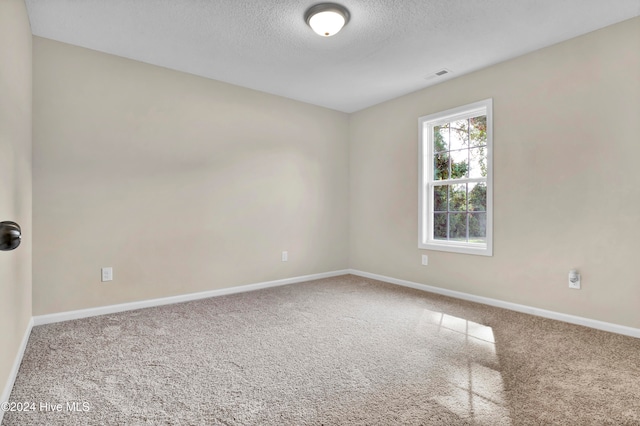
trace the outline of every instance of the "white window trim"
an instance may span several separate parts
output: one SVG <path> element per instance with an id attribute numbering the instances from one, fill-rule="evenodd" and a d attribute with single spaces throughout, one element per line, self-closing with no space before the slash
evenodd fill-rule
<path id="1" fill-rule="evenodd" d="M 419 225 L 418 248 L 423 249 L 487 256 L 493 256 L 493 107 L 492 98 L 484 100 L 425 116 L 419 118 Z M 433 218 L 433 197 L 428 189 L 429 181 L 429 176 L 433 176 L 433 145 L 430 135 L 424 132 L 426 126 L 454 121 L 457 116 L 467 115 L 475 110 L 486 112 L 487 122 L 487 220 L 486 229 L 487 235 L 486 244 L 452 242 L 433 239 L 433 228 L 429 223 Z"/>

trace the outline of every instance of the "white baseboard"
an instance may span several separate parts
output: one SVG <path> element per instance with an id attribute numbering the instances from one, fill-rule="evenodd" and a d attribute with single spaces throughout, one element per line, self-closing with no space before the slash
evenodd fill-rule
<path id="1" fill-rule="evenodd" d="M 351 269 L 350 274 L 373 279 L 425 291 L 455 298 L 479 303 L 537 316 L 556 320 L 633 337 L 640 338 L 640 329 L 562 313 L 542 309 L 475 295 L 427 285 L 380 275 Z"/>
<path id="2" fill-rule="evenodd" d="M 33 318 L 31 318 L 24 333 L 18 352 L 15 357 L 13 365 L 2 393 L 0 396 L 0 404 L 8 401 L 16 379 L 24 354 L 34 322 Z M 2 423 L 4 411 L 0 409 L 0 425 Z"/>
<path id="3" fill-rule="evenodd" d="M 213 297 L 233 294 L 252 291 L 302 282 L 349 274 L 348 269 L 309 275 L 252 284 L 226 288 L 169 297 L 146 300 L 79 310 L 37 316 L 33 317 L 33 326 L 41 325 L 114 313 L 145 308 L 178 303 Z"/>
<path id="4" fill-rule="evenodd" d="M 28 332 L 34 326 L 114 313 L 157 306 L 172 304 L 213 297 L 252 291 L 268 288 L 349 274 L 360 276 L 424 291 L 510 310 L 561 321 L 619 334 L 640 338 L 640 329 L 562 313 L 542 309 L 447 289 L 352 269 L 348 269 L 252 284 L 202 292 L 114 305 L 85 309 L 32 317 Z M 28 333 L 23 342 L 22 353 L 28 337 Z"/>

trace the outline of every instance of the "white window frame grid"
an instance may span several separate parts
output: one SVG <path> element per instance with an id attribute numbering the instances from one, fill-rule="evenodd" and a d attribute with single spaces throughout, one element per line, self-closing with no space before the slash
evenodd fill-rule
<path id="1" fill-rule="evenodd" d="M 493 99 L 487 99 L 425 116 L 419 118 L 419 235 L 418 248 L 423 249 L 488 256 L 493 256 L 493 113 Z M 487 127 L 487 157 L 487 178 L 467 178 L 440 180 L 434 180 L 434 154 L 433 127 L 457 120 L 468 118 L 482 114 L 486 115 Z M 486 243 L 476 243 L 440 240 L 434 239 L 434 192 L 431 188 L 441 185 L 486 182 L 487 189 L 486 212 L 487 217 L 486 230 Z"/>

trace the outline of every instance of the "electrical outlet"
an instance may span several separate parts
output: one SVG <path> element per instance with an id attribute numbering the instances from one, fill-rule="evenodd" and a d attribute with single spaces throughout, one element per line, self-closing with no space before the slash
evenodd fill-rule
<path id="1" fill-rule="evenodd" d="M 428 256 L 423 254 L 422 256 L 422 260 L 421 262 L 423 266 L 427 266 L 428 264 Z"/>
<path id="2" fill-rule="evenodd" d="M 581 277 L 579 273 L 575 270 L 570 270 L 568 278 L 568 282 L 569 288 L 574 289 L 581 289 Z"/>
<path id="3" fill-rule="evenodd" d="M 111 267 L 103 267 L 101 270 L 101 280 L 102 282 L 111 281 L 113 280 L 113 268 Z"/>
<path id="4" fill-rule="evenodd" d="M 287 262 L 288 260 L 288 252 L 286 251 L 282 251 L 282 262 Z"/>

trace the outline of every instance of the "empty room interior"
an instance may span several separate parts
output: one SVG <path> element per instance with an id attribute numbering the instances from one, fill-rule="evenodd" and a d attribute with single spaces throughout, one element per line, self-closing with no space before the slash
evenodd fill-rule
<path id="1" fill-rule="evenodd" d="M 339 0 L 339 4 L 286 0 L 206 1 L 0 0 L 0 425 L 605 425 L 640 424 L 640 276 L 637 271 L 640 235 L 640 0 L 541 0 L 469 2 L 461 0 Z"/>

